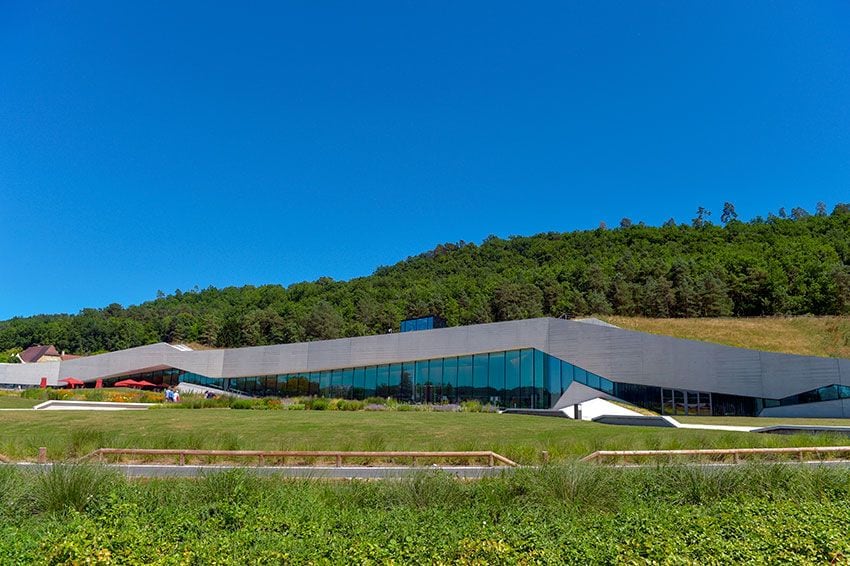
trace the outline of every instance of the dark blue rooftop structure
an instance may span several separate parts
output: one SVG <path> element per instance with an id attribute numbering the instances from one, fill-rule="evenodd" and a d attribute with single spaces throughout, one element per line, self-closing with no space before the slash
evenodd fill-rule
<path id="1" fill-rule="evenodd" d="M 424 330 L 429 330 L 441 328 L 446 328 L 447 325 L 445 320 L 438 316 L 431 315 L 429 316 L 407 319 L 401 322 L 400 327 L 400 332 L 406 332 Z"/>

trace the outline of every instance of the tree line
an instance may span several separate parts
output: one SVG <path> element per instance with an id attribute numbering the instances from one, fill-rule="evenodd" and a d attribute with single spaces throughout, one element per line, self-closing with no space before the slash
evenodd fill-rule
<path id="1" fill-rule="evenodd" d="M 74 315 L 46 315 L 14 318 L 0 323 L 0 350 L 8 360 L 16 350 L 38 343 L 56 345 L 59 349 L 81 354 L 121 349 L 160 341 L 197 343 L 217 347 L 253 346 L 394 332 L 402 319 L 431 314 L 443 316 L 450 326 L 544 316 L 607 314 L 656 317 L 692 317 L 850 314 L 850 204 L 837 204 L 830 214 L 821 202 L 813 215 L 800 207 L 740 222 L 731 203 L 725 203 L 718 224 L 711 222 L 711 212 L 701 206 L 690 223 L 678 224 L 672 219 L 657 228 L 623 219 L 619 227 L 529 236 L 488 237 L 481 243 L 446 243 L 391 266 L 379 267 L 372 275 L 343 282 L 326 278 L 293 284 L 199 289 L 158 294 L 155 300 L 124 308 L 116 303 L 100 309 L 88 308 Z"/>

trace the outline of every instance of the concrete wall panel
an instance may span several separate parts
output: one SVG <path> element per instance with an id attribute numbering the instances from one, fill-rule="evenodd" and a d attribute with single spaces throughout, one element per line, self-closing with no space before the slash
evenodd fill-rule
<path id="1" fill-rule="evenodd" d="M 768 408 L 763 409 L 759 416 L 766 417 L 797 418 L 841 418 L 850 417 L 850 400 L 837 400 L 802 404 Z"/>
<path id="2" fill-rule="evenodd" d="M 38 385 L 42 377 L 46 377 L 49 385 L 57 385 L 57 381 L 59 376 L 60 362 L 46 362 L 44 363 L 22 364 L 0 364 L 0 384 L 29 385 Z"/>

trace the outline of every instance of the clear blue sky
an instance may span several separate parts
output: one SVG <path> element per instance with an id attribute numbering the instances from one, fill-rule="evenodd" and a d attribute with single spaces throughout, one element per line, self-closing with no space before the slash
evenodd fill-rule
<path id="1" fill-rule="evenodd" d="M 177 288 L 295 282 L 327 275 L 339 280 L 359 276 L 451 240 L 481 241 L 484 237 L 613 226 L 624 216 L 656 225 L 672 216 L 686 222 L 700 204 L 719 214 L 724 200 L 732 200 L 743 218 L 800 205 L 812 211 L 817 201 L 850 201 L 850 2 L 702 2 L 540 3 L 493 2 L 250 2 L 0 2 L 0 318 L 140 302 Z"/>

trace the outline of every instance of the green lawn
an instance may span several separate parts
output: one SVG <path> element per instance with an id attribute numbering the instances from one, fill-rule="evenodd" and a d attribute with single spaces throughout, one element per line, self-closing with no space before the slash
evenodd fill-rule
<path id="1" fill-rule="evenodd" d="M 545 449 L 554 460 L 574 460 L 597 450 L 741 447 L 841 444 L 847 443 L 847 437 L 802 435 L 784 436 L 712 431 L 613 426 L 556 418 L 478 413 L 301 411 L 206 409 L 200 410 L 155 409 L 141 412 L 0 412 L 0 454 L 15 458 L 33 458 L 40 446 L 47 447 L 51 460 L 79 456 L 101 447 L 241 449 L 438 450 L 493 450 L 521 463 L 536 463 Z"/>
<path id="2" fill-rule="evenodd" d="M 0 409 L 13 408 L 15 409 L 20 408 L 30 408 L 42 402 L 38 400 L 26 399 L 22 398 L 16 395 L 0 395 Z"/>

